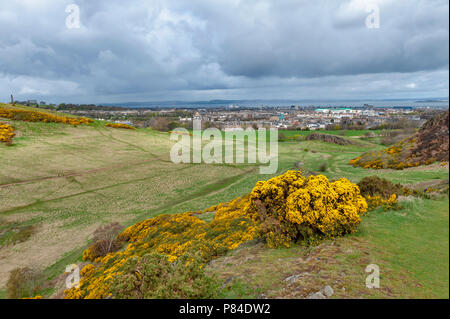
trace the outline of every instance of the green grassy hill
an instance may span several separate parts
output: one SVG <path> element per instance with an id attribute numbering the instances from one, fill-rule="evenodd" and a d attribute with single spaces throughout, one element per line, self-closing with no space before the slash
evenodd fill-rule
<path id="1" fill-rule="evenodd" d="M 342 146 L 316 141 L 287 141 L 279 144 L 279 171 L 272 175 L 259 175 L 258 164 L 172 164 L 169 156 L 172 143 L 168 134 L 145 129 L 127 130 L 108 128 L 101 122 L 76 127 L 55 123 L 32 123 L 0 119 L 16 128 L 13 146 L 0 145 L 0 243 L 15 230 L 32 226 L 33 232 L 28 240 L 0 247 L 0 287 L 4 286 L 10 270 L 20 266 L 31 266 L 43 269 L 48 279 L 55 279 L 63 273 L 66 265 L 81 260 L 81 253 L 91 239 L 93 231 L 101 224 L 117 221 L 126 226 L 159 214 L 201 210 L 218 203 L 227 201 L 249 192 L 258 180 L 265 180 L 297 166 L 304 172 L 319 172 L 331 179 L 345 177 L 355 183 L 365 176 L 375 175 L 386 178 L 396 183 L 413 184 L 448 179 L 448 167 L 437 164 L 398 171 L 386 169 L 377 171 L 349 166 L 348 161 L 364 152 L 384 149 L 383 145 L 361 139 L 354 145 Z M 448 196 L 435 200 L 414 200 L 402 211 L 372 213 L 364 219 L 359 233 L 315 248 L 294 247 L 289 249 L 264 249 L 256 244 L 241 248 L 218 260 L 212 268 L 225 280 L 232 275 L 235 279 L 228 292 L 228 297 L 257 296 L 262 293 L 275 297 L 302 297 L 285 284 L 282 278 L 302 269 L 309 273 L 305 280 L 305 293 L 331 281 L 336 288 L 335 297 L 395 297 L 448 297 Z M 383 289 L 368 292 L 364 285 L 364 267 L 370 262 L 381 264 Z M 299 258 L 306 259 L 310 256 L 315 264 L 298 263 Z M 50 287 L 43 295 L 49 296 L 55 291 Z M 342 285 L 333 282 L 343 280 Z"/>

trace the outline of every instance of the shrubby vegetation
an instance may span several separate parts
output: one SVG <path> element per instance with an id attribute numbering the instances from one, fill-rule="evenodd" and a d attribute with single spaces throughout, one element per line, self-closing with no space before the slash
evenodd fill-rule
<path id="1" fill-rule="evenodd" d="M 103 257 L 109 253 L 114 252 L 120 249 L 123 245 L 123 240 L 117 236 L 124 227 L 119 223 L 115 222 L 107 225 L 101 226 L 94 231 L 93 240 L 93 244 L 87 249 L 83 253 L 83 260 L 95 260 L 96 258 Z"/>
<path id="2" fill-rule="evenodd" d="M 0 117 L 16 120 L 24 121 L 29 122 L 50 122 L 67 124 L 74 125 L 89 124 L 93 122 L 91 119 L 82 117 L 72 117 L 60 116 L 49 113 L 36 111 L 32 110 L 19 109 L 0 107 Z"/>
<path id="3" fill-rule="evenodd" d="M 408 158 L 407 154 L 407 150 L 413 146 L 415 142 L 415 137 L 409 137 L 384 150 L 376 152 L 366 153 L 354 159 L 350 160 L 349 164 L 353 165 L 355 167 L 359 166 L 365 168 L 379 169 L 390 168 L 400 170 L 410 167 L 414 167 L 425 164 L 428 165 L 436 161 L 433 158 L 423 161 L 419 159 L 415 159 L 414 157 Z"/>
<path id="4" fill-rule="evenodd" d="M 378 207 L 382 207 L 386 210 L 394 209 L 394 210 L 403 208 L 397 203 L 398 196 L 419 196 L 422 194 L 417 191 L 399 184 L 395 184 L 383 178 L 379 178 L 378 176 L 368 176 L 370 177 L 365 177 L 358 183 L 361 193 L 366 199 L 368 205 L 368 209 L 372 210 Z"/>
<path id="5" fill-rule="evenodd" d="M 349 164 L 353 165 L 355 167 L 359 166 L 364 168 L 381 169 L 389 168 L 399 170 L 411 167 L 416 167 L 422 165 L 429 165 L 435 163 L 436 159 L 432 157 L 426 159 L 417 157 L 413 154 L 410 154 L 409 150 L 414 147 L 416 141 L 416 137 L 409 137 L 384 150 L 376 152 L 366 153 L 354 159 L 350 160 Z"/>
<path id="6" fill-rule="evenodd" d="M 126 229 L 115 238 L 127 244 L 126 248 L 115 252 L 111 252 L 102 257 L 91 253 L 95 249 L 95 242 L 83 255 L 84 260 L 93 262 L 81 270 L 82 277 L 79 288 L 73 288 L 66 291 L 66 298 L 122 298 L 130 294 L 135 297 L 165 297 L 161 282 L 149 283 L 156 273 L 167 273 L 171 281 L 169 287 L 175 291 L 170 297 L 183 297 L 207 298 L 211 297 L 214 280 L 202 273 L 203 265 L 230 250 L 235 249 L 245 242 L 262 237 L 270 247 L 288 246 L 295 241 L 313 245 L 324 238 L 331 238 L 353 232 L 361 221 L 360 215 L 366 211 L 367 204 L 359 192 L 358 186 L 345 179 L 331 182 L 323 175 L 304 178 L 299 171 L 289 171 L 284 174 L 264 182 L 258 182 L 251 193 L 228 202 L 211 207 L 202 212 L 215 212 L 215 218 L 210 222 L 206 222 L 197 217 L 198 213 L 190 212 L 172 215 L 163 214 L 138 223 Z M 165 255 L 164 261 L 155 253 Z M 144 265 L 148 262 L 156 262 L 156 265 Z M 186 280 L 192 283 L 185 287 Z M 175 283 L 175 278 L 181 281 Z"/>
<path id="7" fill-rule="evenodd" d="M 256 228 L 252 221 L 243 215 L 242 211 L 237 209 L 243 199 L 237 199 L 229 203 L 222 204 L 217 209 L 218 213 L 212 222 L 207 223 L 198 218 L 191 212 L 173 215 L 159 215 L 153 218 L 143 221 L 126 229 L 116 237 L 129 243 L 124 250 L 108 254 L 104 257 L 99 257 L 95 259 L 93 264 L 89 264 L 81 270 L 82 278 L 79 289 L 75 288 L 66 291 L 66 298 L 97 298 L 116 297 L 110 289 L 116 276 L 124 271 L 129 260 L 141 258 L 145 255 L 154 252 L 161 253 L 165 255 L 169 263 L 174 263 L 184 258 L 183 256 L 195 253 L 199 254 L 197 264 L 204 264 L 229 250 L 237 247 L 242 243 L 252 239 L 256 236 Z M 85 254 L 85 260 L 90 260 L 89 255 Z"/>
<path id="8" fill-rule="evenodd" d="M 116 128 L 129 129 L 136 130 L 136 128 L 127 124 L 119 123 L 108 123 L 104 125 L 107 127 Z"/>
<path id="9" fill-rule="evenodd" d="M 366 198 L 369 210 L 373 210 L 379 207 L 383 207 L 384 211 L 391 210 L 398 210 L 403 208 L 399 205 L 397 199 L 398 198 L 396 194 L 392 194 L 389 198 L 386 199 L 378 195 L 370 196 L 369 194 Z"/>
<path id="10" fill-rule="evenodd" d="M 400 184 L 395 184 L 383 178 L 376 176 L 369 176 L 363 178 L 358 184 L 361 194 L 365 197 L 370 196 L 374 196 L 378 195 L 384 198 L 388 198 L 394 194 L 401 195 L 412 191 Z"/>
<path id="11" fill-rule="evenodd" d="M 387 130 L 381 131 L 379 135 L 382 137 L 381 141 L 380 141 L 382 145 L 390 146 L 394 144 L 399 142 L 404 139 L 407 138 L 415 133 L 415 129 L 409 128 L 411 129 L 393 130 Z"/>
<path id="12" fill-rule="evenodd" d="M 215 278 L 205 273 L 202 269 L 202 265 L 195 256 L 186 255 L 182 257 L 174 263 L 169 262 L 166 256 L 158 253 L 153 252 L 140 257 L 133 257 L 127 260 L 121 272 L 114 277 L 111 286 L 111 293 L 115 298 L 126 299 L 163 299 L 210 298 L 214 298 L 218 296 L 219 281 Z"/>
<path id="13" fill-rule="evenodd" d="M 0 248 L 3 246 L 14 245 L 17 243 L 25 242 L 35 233 L 36 229 L 36 225 L 21 225 L 17 223 L 10 223 L 4 222 L 0 219 Z"/>
<path id="14" fill-rule="evenodd" d="M 7 124 L 1 123 L 0 121 L 0 143 L 2 142 L 8 145 L 10 145 L 12 144 L 12 140 L 15 135 L 13 127 Z"/>
<path id="15" fill-rule="evenodd" d="M 13 299 L 26 298 L 30 298 L 34 296 L 39 289 L 39 282 L 41 282 L 40 274 L 34 270 L 28 267 L 24 267 L 22 268 L 16 268 L 11 271 L 6 286 L 8 298 Z"/>
<path id="16" fill-rule="evenodd" d="M 394 130 L 398 129 L 405 130 L 409 130 L 418 128 L 418 124 L 417 122 L 407 118 L 393 118 L 379 125 L 371 127 L 372 130 Z M 422 113 L 421 117 L 425 115 L 423 114 Z"/>
<path id="17" fill-rule="evenodd" d="M 354 159 L 350 160 L 349 164 L 365 168 L 380 169 L 389 168 L 401 170 L 406 168 L 432 164 L 437 161 L 448 161 L 449 155 L 449 139 L 448 134 L 449 116 L 449 112 L 442 112 L 426 122 L 417 133 L 409 137 L 405 138 L 393 145 L 381 151 L 366 153 Z M 389 139 L 385 143 L 392 143 Z"/>
<path id="18" fill-rule="evenodd" d="M 247 211 L 254 221 L 259 223 L 262 235 L 270 247 L 288 246 L 295 241 L 307 244 L 313 244 L 325 238 L 331 238 L 354 232 L 361 221 L 361 215 L 367 211 L 367 205 L 365 199 L 361 196 L 358 186 L 344 178 L 331 182 L 323 175 L 305 177 L 298 171 L 289 171 L 284 174 L 264 182 L 258 182 L 250 195 L 250 204 Z"/>

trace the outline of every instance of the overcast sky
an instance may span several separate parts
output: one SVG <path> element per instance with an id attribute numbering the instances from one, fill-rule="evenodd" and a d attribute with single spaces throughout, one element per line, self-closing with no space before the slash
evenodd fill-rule
<path id="1" fill-rule="evenodd" d="M 362 99 L 448 97 L 449 85 L 449 0 L 208 0 L 104 0 L 0 0 L 0 101 L 6 101 L 12 92 L 17 99 L 37 99 L 52 102 L 96 103 L 105 102 L 182 100 L 239 99 Z M 78 29 L 75 11 L 65 12 L 69 4 L 76 4 L 80 12 Z M 375 28 L 377 19 L 366 19 L 375 15 L 379 8 L 379 28 Z"/>

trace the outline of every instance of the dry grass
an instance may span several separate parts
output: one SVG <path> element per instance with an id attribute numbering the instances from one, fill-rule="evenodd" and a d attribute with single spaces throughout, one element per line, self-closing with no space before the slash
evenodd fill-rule
<path id="1" fill-rule="evenodd" d="M 68 252 L 86 245 L 95 227 L 110 222 L 119 222 L 127 225 L 137 220 L 170 210 L 176 213 L 176 205 L 191 206 L 195 209 L 202 209 L 213 204 L 208 202 L 201 206 L 197 203 L 191 203 L 192 199 L 215 193 L 242 176 L 250 173 L 247 168 L 224 165 L 200 165 L 174 164 L 169 159 L 171 143 L 167 135 L 146 130 L 117 130 L 100 127 L 71 127 L 55 124 L 14 122 L 23 137 L 18 139 L 12 148 L 0 147 L 0 215 L 15 222 L 39 225 L 39 230 L 27 241 L 14 246 L 0 248 L 0 287 L 5 283 L 9 270 L 19 266 L 48 267 Z"/>

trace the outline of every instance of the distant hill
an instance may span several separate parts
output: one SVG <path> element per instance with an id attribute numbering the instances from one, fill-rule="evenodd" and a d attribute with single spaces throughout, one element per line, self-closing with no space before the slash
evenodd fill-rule
<path id="1" fill-rule="evenodd" d="M 376 169 L 388 168 L 401 169 L 405 168 L 431 164 L 437 161 L 444 162 L 449 161 L 449 111 L 442 112 L 426 122 L 416 134 L 401 141 L 388 148 L 378 152 L 366 153 L 350 161 L 350 165 Z"/>
<path id="2" fill-rule="evenodd" d="M 449 112 L 444 112 L 426 122 L 416 135 L 416 141 L 410 152 L 409 157 L 411 159 L 427 160 L 432 158 L 438 161 L 449 161 Z"/>

